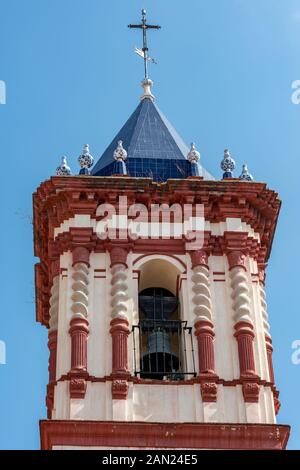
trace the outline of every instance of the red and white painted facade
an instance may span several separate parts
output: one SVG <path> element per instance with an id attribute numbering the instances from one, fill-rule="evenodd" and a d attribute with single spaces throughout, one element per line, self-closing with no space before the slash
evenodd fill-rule
<path id="1" fill-rule="evenodd" d="M 276 424 L 276 416 L 280 405 L 274 379 L 272 360 L 272 346 L 264 290 L 265 268 L 270 252 L 280 206 L 277 194 L 266 188 L 266 184 L 229 179 L 221 181 L 205 181 L 200 177 L 156 183 L 149 178 L 69 176 L 52 178 L 42 184 L 34 195 L 34 219 L 35 253 L 40 259 L 35 271 L 37 320 L 49 328 L 49 383 L 47 389 L 48 420 L 41 422 L 41 444 L 43 449 L 86 448 L 192 448 L 285 449 L 290 427 Z M 181 319 L 193 327 L 197 377 L 178 381 L 142 379 L 134 376 L 134 363 L 132 325 L 139 323 L 138 293 L 147 287 L 164 287 L 179 298 Z M 126 195 L 129 203 L 156 204 L 204 204 L 204 245 L 198 250 L 188 250 L 185 238 L 171 239 L 103 240 L 97 236 L 97 207 L 104 202 L 117 206 L 119 197 Z M 187 350 L 187 362 L 192 361 L 192 353 Z"/>

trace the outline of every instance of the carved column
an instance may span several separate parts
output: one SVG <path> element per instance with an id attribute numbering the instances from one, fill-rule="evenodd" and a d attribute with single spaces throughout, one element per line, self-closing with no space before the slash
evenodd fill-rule
<path id="1" fill-rule="evenodd" d="M 59 260 L 52 262 L 51 268 L 52 282 L 50 301 L 49 317 L 48 345 L 49 351 L 49 363 L 48 367 L 49 375 L 49 382 L 47 386 L 46 404 L 47 408 L 47 418 L 51 420 L 54 403 L 54 391 L 56 379 L 57 346 L 57 335 L 58 321 L 59 299 Z"/>
<path id="2" fill-rule="evenodd" d="M 243 395 L 245 402 L 258 402 L 259 396 L 259 390 L 258 377 L 255 371 L 255 365 L 253 343 L 255 337 L 251 317 L 251 311 L 249 295 L 248 280 L 245 261 L 246 257 L 243 251 L 235 249 L 227 253 L 228 260 L 229 264 L 231 283 L 235 325 L 235 334 L 238 344 L 238 350 L 240 369 L 240 378 L 242 382 Z"/>
<path id="3" fill-rule="evenodd" d="M 84 398 L 86 390 L 86 379 L 88 375 L 87 366 L 87 343 L 89 331 L 88 314 L 88 288 L 89 280 L 88 276 L 89 272 L 89 258 L 90 254 L 88 248 L 81 246 L 74 248 L 72 254 L 73 258 L 72 291 L 72 309 L 73 315 L 70 324 L 69 332 L 71 337 L 71 357 L 70 384 L 70 398 Z"/>
<path id="4" fill-rule="evenodd" d="M 273 387 L 274 405 L 275 409 L 275 413 L 278 414 L 280 408 L 279 393 L 275 386 L 275 382 L 272 356 L 273 350 L 272 341 L 270 331 L 270 326 L 268 320 L 267 305 L 266 300 L 265 287 L 265 271 L 263 267 L 259 266 L 259 284 L 261 305 L 263 321 L 266 349 L 267 358 L 269 375 L 269 380 Z"/>
<path id="5" fill-rule="evenodd" d="M 211 302 L 208 261 L 208 256 L 206 250 L 199 250 L 191 252 L 191 256 L 193 272 L 192 278 L 193 284 L 192 289 L 194 294 L 192 299 L 194 306 L 195 321 L 194 324 L 198 346 L 199 374 L 200 379 L 202 400 L 205 402 L 215 402 L 217 399 L 217 376 L 215 372 L 214 347 L 213 342 L 215 334 L 213 330 L 212 315 L 212 307 Z"/>
<path id="6" fill-rule="evenodd" d="M 112 395 L 113 399 L 126 399 L 128 392 L 128 378 L 130 374 L 128 366 L 128 345 L 129 325 L 127 313 L 128 288 L 127 273 L 127 249 L 119 246 L 112 246 L 110 250 L 111 266 L 111 315 L 112 319 L 110 325 L 110 331 L 112 338 L 112 375 L 113 379 L 112 386 Z"/>

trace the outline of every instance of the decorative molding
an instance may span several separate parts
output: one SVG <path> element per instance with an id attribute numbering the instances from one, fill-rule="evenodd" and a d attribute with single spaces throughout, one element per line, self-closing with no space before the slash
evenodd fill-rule
<path id="1" fill-rule="evenodd" d="M 83 399 L 85 396 L 87 384 L 86 379 L 82 378 L 76 376 L 70 380 L 70 397 L 72 398 Z"/>
<path id="2" fill-rule="evenodd" d="M 259 399 L 259 397 L 260 387 L 258 383 L 254 382 L 244 381 L 242 385 L 242 389 L 243 393 L 244 401 L 250 403 L 258 403 Z"/>
<path id="3" fill-rule="evenodd" d="M 127 380 L 117 379 L 116 379 L 112 381 L 112 398 L 115 399 L 126 399 L 128 394 L 128 384 Z"/>
<path id="4" fill-rule="evenodd" d="M 213 223 L 222 222 L 229 218 L 239 218 L 260 235 L 262 247 L 261 261 L 266 260 L 270 252 L 273 236 L 280 207 L 280 202 L 276 193 L 266 188 L 265 184 L 252 182 L 250 187 L 249 182 L 237 181 L 201 181 L 201 186 L 195 180 L 169 180 L 163 186 L 146 178 L 137 179 L 128 177 L 126 180 L 117 178 L 96 178 L 87 176 L 80 179 L 76 177 L 54 177 L 44 182 L 33 196 L 34 203 L 35 255 L 45 261 L 48 256 L 48 244 L 44 242 L 49 236 L 50 239 L 54 237 L 54 229 L 58 227 L 66 220 L 73 217 L 77 214 L 87 214 L 96 219 L 96 211 L 99 204 L 106 201 L 117 205 L 119 193 L 133 194 L 135 202 L 149 205 L 153 203 L 167 202 L 172 204 L 197 203 L 204 204 L 205 219 Z"/>
<path id="5" fill-rule="evenodd" d="M 201 381 L 200 385 L 202 400 L 204 402 L 216 402 L 217 400 L 217 395 L 218 387 L 216 381 L 216 380 L 212 375 L 211 379 L 210 377 L 205 377 L 207 378 L 202 381 Z"/>
<path id="6" fill-rule="evenodd" d="M 57 446 L 77 446 L 102 447 L 110 449 L 116 447 L 123 448 L 158 449 L 216 449 L 261 450 L 285 450 L 290 432 L 290 427 L 286 425 L 268 424 L 246 424 L 234 423 L 228 424 L 220 423 L 163 423 L 108 421 L 54 420 L 40 421 L 41 450 L 50 450 Z"/>

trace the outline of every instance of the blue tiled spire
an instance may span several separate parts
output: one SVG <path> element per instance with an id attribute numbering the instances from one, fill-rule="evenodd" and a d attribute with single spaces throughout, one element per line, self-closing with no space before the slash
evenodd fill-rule
<path id="1" fill-rule="evenodd" d="M 123 146 L 127 152 L 127 157 L 126 164 L 128 176 L 139 177 L 151 177 L 156 181 L 164 181 L 170 178 L 185 178 L 192 175 L 191 163 L 187 159 L 189 149 L 159 109 L 154 102 L 153 95 L 146 95 L 142 97 L 141 102 L 122 128 L 118 133 L 104 152 L 92 170 L 92 175 L 98 176 L 103 175 L 111 175 L 118 174 L 119 170 L 116 167 L 117 162 L 114 157 L 114 152 L 118 145 L 118 141 L 122 140 Z M 199 176 L 204 176 L 204 179 L 215 179 L 197 162 Z"/>

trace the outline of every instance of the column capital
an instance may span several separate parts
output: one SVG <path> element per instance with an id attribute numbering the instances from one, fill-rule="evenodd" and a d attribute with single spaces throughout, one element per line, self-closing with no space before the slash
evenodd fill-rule
<path id="1" fill-rule="evenodd" d="M 108 248 L 110 255 L 111 263 L 111 267 L 112 267 L 116 264 L 123 264 L 126 268 L 128 267 L 127 262 L 127 258 L 129 250 L 127 246 L 126 247 L 121 245 L 109 245 Z"/>
<path id="2" fill-rule="evenodd" d="M 227 257 L 229 265 L 229 270 L 231 270 L 236 267 L 240 267 L 244 269 L 245 271 L 247 270 L 246 265 L 246 256 L 243 252 L 239 250 L 234 250 L 236 251 L 231 251 L 227 252 Z"/>
<path id="3" fill-rule="evenodd" d="M 190 255 L 192 263 L 192 268 L 194 268 L 198 266 L 202 266 L 207 268 L 208 269 L 209 269 L 208 262 L 208 254 L 206 250 L 202 249 L 198 250 L 192 251 L 191 250 Z"/>
<path id="4" fill-rule="evenodd" d="M 73 266 L 78 263 L 82 263 L 86 265 L 88 267 L 90 267 L 90 250 L 85 246 L 76 246 L 72 251 Z"/>
<path id="5" fill-rule="evenodd" d="M 236 267 L 240 267 L 246 270 L 246 265 L 245 263 L 248 252 L 247 242 L 248 238 L 248 233 L 244 232 L 238 232 L 228 231 L 224 232 L 223 243 L 223 249 L 226 255 L 228 260 L 230 270 Z"/>

